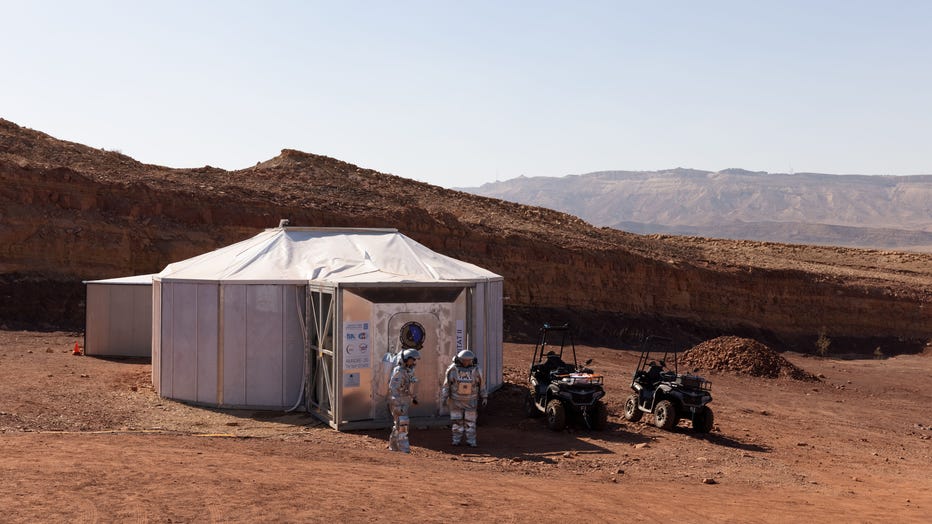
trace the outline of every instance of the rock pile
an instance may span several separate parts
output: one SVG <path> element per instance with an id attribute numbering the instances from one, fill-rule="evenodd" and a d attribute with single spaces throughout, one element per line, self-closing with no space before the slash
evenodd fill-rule
<path id="1" fill-rule="evenodd" d="M 726 371 L 758 377 L 774 378 L 786 376 L 796 380 L 811 381 L 819 381 L 817 377 L 799 368 L 791 363 L 767 346 L 755 340 L 731 336 L 723 336 L 699 344 L 688 350 L 682 357 L 680 363 L 687 368 L 698 368 L 703 370 Z"/>

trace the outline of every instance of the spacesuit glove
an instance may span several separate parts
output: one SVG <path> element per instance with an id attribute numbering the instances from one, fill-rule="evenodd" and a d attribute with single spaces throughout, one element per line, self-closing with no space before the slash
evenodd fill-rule
<path id="1" fill-rule="evenodd" d="M 481 406 L 484 407 L 486 407 L 488 403 L 488 398 L 483 398 L 481 402 Z"/>

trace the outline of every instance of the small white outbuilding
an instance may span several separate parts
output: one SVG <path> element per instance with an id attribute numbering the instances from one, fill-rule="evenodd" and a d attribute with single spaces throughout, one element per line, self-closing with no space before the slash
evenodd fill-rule
<path id="1" fill-rule="evenodd" d="M 152 274 L 144 275 L 100 280 L 86 281 L 85 328 L 84 350 L 86 355 L 108 356 L 141 357 L 149 358 L 151 354 L 152 330 Z"/>
<path id="2" fill-rule="evenodd" d="M 439 422 L 439 393 L 444 371 L 458 350 L 469 349 L 476 353 L 491 392 L 502 384 L 502 277 L 474 265 L 436 253 L 393 229 L 352 229 L 280 227 L 267 230 L 247 240 L 168 266 L 153 278 L 153 322 L 152 357 L 154 387 L 161 396 L 208 406 L 259 409 L 306 409 L 336 429 L 377 428 L 392 424 L 387 407 L 387 385 L 395 355 L 407 347 L 417 347 L 423 357 L 417 368 L 419 405 L 411 407 L 415 423 Z"/>

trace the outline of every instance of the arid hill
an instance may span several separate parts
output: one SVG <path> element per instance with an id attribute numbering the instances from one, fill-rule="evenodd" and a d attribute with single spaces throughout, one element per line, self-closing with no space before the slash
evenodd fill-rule
<path id="1" fill-rule="evenodd" d="M 568 214 L 468 194 L 365 169 L 331 158 L 290 150 L 247 169 L 228 171 L 211 167 L 176 169 L 144 164 L 124 155 L 66 142 L 0 119 L 0 326 L 73 328 L 83 325 L 84 280 L 157 272 L 167 264 L 247 238 L 287 217 L 296 226 L 393 227 L 436 251 L 482 266 L 505 277 L 506 337 L 517 341 L 532 333 L 540 322 L 559 318 L 574 321 L 583 340 L 605 344 L 634 340 L 649 332 L 664 331 L 686 344 L 721 335 L 751 336 L 766 341 L 772 348 L 811 351 L 819 334 L 830 338 L 835 352 L 873 351 L 879 346 L 886 354 L 920 351 L 932 336 L 932 255 L 924 254 L 654 235 L 644 236 L 594 226 Z"/>
<path id="2" fill-rule="evenodd" d="M 773 173 L 728 169 L 716 172 L 678 168 L 661 171 L 608 171 L 560 177 L 520 177 L 464 190 L 475 194 L 554 209 L 572 214 L 596 225 L 612 227 L 643 234 L 670 234 L 802 244 L 815 244 L 863 248 L 932 252 L 932 175 L 894 176 L 837 175 L 810 173 Z"/>

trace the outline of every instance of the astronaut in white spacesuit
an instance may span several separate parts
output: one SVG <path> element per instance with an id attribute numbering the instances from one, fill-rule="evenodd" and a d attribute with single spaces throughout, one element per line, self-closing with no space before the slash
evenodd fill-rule
<path id="1" fill-rule="evenodd" d="M 488 396 L 481 370 L 477 365 L 475 354 L 469 350 L 462 350 L 454 356 L 453 363 L 447 368 L 441 391 L 441 405 L 449 403 L 449 407 L 452 430 L 452 442 L 454 446 L 461 444 L 464 434 L 468 445 L 472 447 L 477 446 L 476 424 L 478 403 L 481 398 L 483 408 L 487 405 Z"/>
<path id="2" fill-rule="evenodd" d="M 409 418 L 408 414 L 411 403 L 417 405 L 417 399 L 412 386 L 419 380 L 414 375 L 416 363 L 420 358 L 420 353 L 415 349 L 406 349 L 401 353 L 398 364 L 393 369 L 389 383 L 389 407 L 394 419 L 394 423 L 388 446 L 390 450 L 409 453 L 410 449 L 408 436 L 409 426 Z"/>

